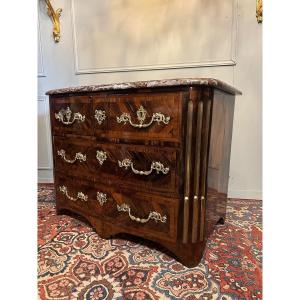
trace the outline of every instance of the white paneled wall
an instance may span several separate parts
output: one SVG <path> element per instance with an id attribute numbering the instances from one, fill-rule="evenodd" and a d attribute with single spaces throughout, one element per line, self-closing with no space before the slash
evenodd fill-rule
<path id="1" fill-rule="evenodd" d="M 235 35 L 236 29 L 236 1 L 226 1 L 222 0 L 206 1 L 193 0 L 185 1 L 180 0 L 166 1 L 157 0 L 151 1 L 89 0 L 87 6 L 86 1 L 72 0 L 72 21 L 74 41 L 76 74 L 134 70 L 146 70 L 204 66 L 234 65 L 234 51 L 236 43 Z M 200 11 L 206 12 L 199 18 Z M 218 40 L 218 47 L 216 47 L 216 40 Z"/>
<path id="2" fill-rule="evenodd" d="M 39 0 L 39 7 L 39 86 L 38 90 L 39 120 L 39 136 L 38 177 L 40 182 L 49 182 L 53 180 L 52 173 L 51 150 L 49 134 L 49 116 L 48 99 L 44 97 L 47 90 L 55 88 L 80 85 L 142 80 L 185 77 L 215 77 L 235 86 L 243 91 L 243 96 L 237 97 L 235 113 L 230 178 L 229 195 L 242 198 L 261 198 L 261 62 L 261 25 L 257 24 L 255 16 L 255 0 L 249 0 L 192 0 L 188 1 L 178 0 L 144 0 L 55 0 L 51 1 L 54 7 L 63 9 L 61 17 L 61 41 L 55 44 L 52 38 L 52 24 L 46 12 L 44 0 Z"/>
<path id="3" fill-rule="evenodd" d="M 39 148 L 38 155 L 38 166 L 39 170 L 52 170 L 51 142 L 50 135 L 50 126 L 48 110 L 48 99 L 44 96 L 39 96 L 38 99 L 38 150 Z"/>

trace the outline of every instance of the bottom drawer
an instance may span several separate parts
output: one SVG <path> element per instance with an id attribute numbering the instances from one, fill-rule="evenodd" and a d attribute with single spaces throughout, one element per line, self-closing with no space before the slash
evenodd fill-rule
<path id="1" fill-rule="evenodd" d="M 176 241 L 177 233 L 178 207 L 179 203 L 178 199 L 168 198 L 120 188 L 111 188 L 101 184 L 93 184 L 93 183 L 75 179 L 60 177 L 56 176 L 56 194 L 58 207 L 74 211 L 86 217 L 92 216 L 114 227 L 114 231 L 136 235 L 143 237 L 159 239 L 169 241 Z"/>

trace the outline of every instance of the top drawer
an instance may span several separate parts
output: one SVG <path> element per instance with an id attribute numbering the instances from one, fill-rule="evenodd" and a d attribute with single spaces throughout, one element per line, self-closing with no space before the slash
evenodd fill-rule
<path id="1" fill-rule="evenodd" d="M 96 132 L 96 134 L 102 137 L 106 135 L 113 138 L 133 139 L 137 140 L 141 139 L 154 140 L 161 140 L 175 142 L 180 142 L 181 138 L 181 110 L 183 94 L 182 92 L 168 92 L 164 93 L 145 93 L 121 95 L 107 95 L 105 101 L 109 107 L 109 111 L 107 123 L 107 132 L 101 131 Z"/>
<path id="2" fill-rule="evenodd" d="M 52 98 L 50 104 L 50 111 L 51 117 L 52 131 L 54 135 L 62 135 L 67 133 L 71 134 L 88 135 L 93 135 L 93 122 L 91 118 L 91 111 L 92 107 L 91 102 L 91 98 L 88 96 L 65 96 L 67 97 Z"/>

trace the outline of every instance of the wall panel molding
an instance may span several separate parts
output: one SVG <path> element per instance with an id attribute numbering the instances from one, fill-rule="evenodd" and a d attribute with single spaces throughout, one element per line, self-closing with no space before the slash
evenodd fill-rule
<path id="1" fill-rule="evenodd" d="M 40 22 L 38 18 L 38 77 L 46 77 L 44 63 L 44 58 L 42 42 L 40 28 Z"/>
<path id="2" fill-rule="evenodd" d="M 42 137 L 44 138 L 39 137 L 39 141 L 42 142 L 46 143 L 47 153 L 47 158 L 48 164 L 42 165 L 41 165 L 39 161 L 38 166 L 38 170 L 51 170 L 53 169 L 52 162 L 51 150 L 52 148 L 51 144 L 50 127 L 50 120 L 48 111 L 47 107 L 48 103 L 47 98 L 46 96 L 38 96 L 38 103 L 40 103 L 43 110 L 42 113 L 44 119 L 43 120 L 45 128 L 46 134 Z M 40 117 L 40 113 L 39 111 L 38 118 Z M 39 126 L 39 129 L 41 129 L 41 126 Z"/>
<path id="3" fill-rule="evenodd" d="M 75 74 L 77 75 L 84 74 L 107 73 L 122 72 L 139 71 L 143 71 L 174 69 L 192 68 L 207 67 L 231 66 L 235 66 L 236 62 L 232 60 L 226 60 L 222 61 L 210 61 L 204 62 L 186 63 L 170 64 L 148 65 L 143 66 L 121 67 L 104 68 L 86 69 L 78 69 L 78 65 L 76 62 L 76 70 Z M 76 56 L 75 59 L 77 60 Z"/>
<path id="4" fill-rule="evenodd" d="M 71 0 L 71 11 L 72 29 L 73 41 L 75 72 L 76 75 L 85 74 L 106 73 L 121 72 L 155 70 L 173 69 L 190 68 L 208 67 L 231 66 L 236 66 L 236 61 L 237 39 L 238 0 L 223 0 L 226 1 L 231 1 L 232 7 L 232 19 L 230 31 L 228 34 L 230 38 L 230 44 L 231 52 L 229 57 L 225 57 L 220 59 L 212 60 L 207 60 L 191 62 L 169 63 L 164 64 L 142 65 L 135 65 L 103 67 L 87 67 L 89 68 L 80 67 L 80 56 L 79 45 L 78 40 L 79 40 L 77 27 L 76 24 L 76 13 L 75 0 Z"/>

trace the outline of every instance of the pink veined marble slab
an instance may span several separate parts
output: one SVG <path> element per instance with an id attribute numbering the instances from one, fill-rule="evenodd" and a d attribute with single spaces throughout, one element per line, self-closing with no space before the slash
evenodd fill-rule
<path id="1" fill-rule="evenodd" d="M 178 86 L 211 86 L 215 88 L 219 89 L 225 92 L 236 95 L 241 94 L 241 92 L 233 87 L 222 81 L 216 79 L 210 78 L 183 78 L 181 79 L 169 79 L 157 80 L 141 81 L 120 83 L 80 86 L 64 88 L 50 90 L 46 92 L 47 95 L 62 94 L 71 93 L 92 92 L 112 90 L 140 89 L 143 88 L 156 88 Z"/>

